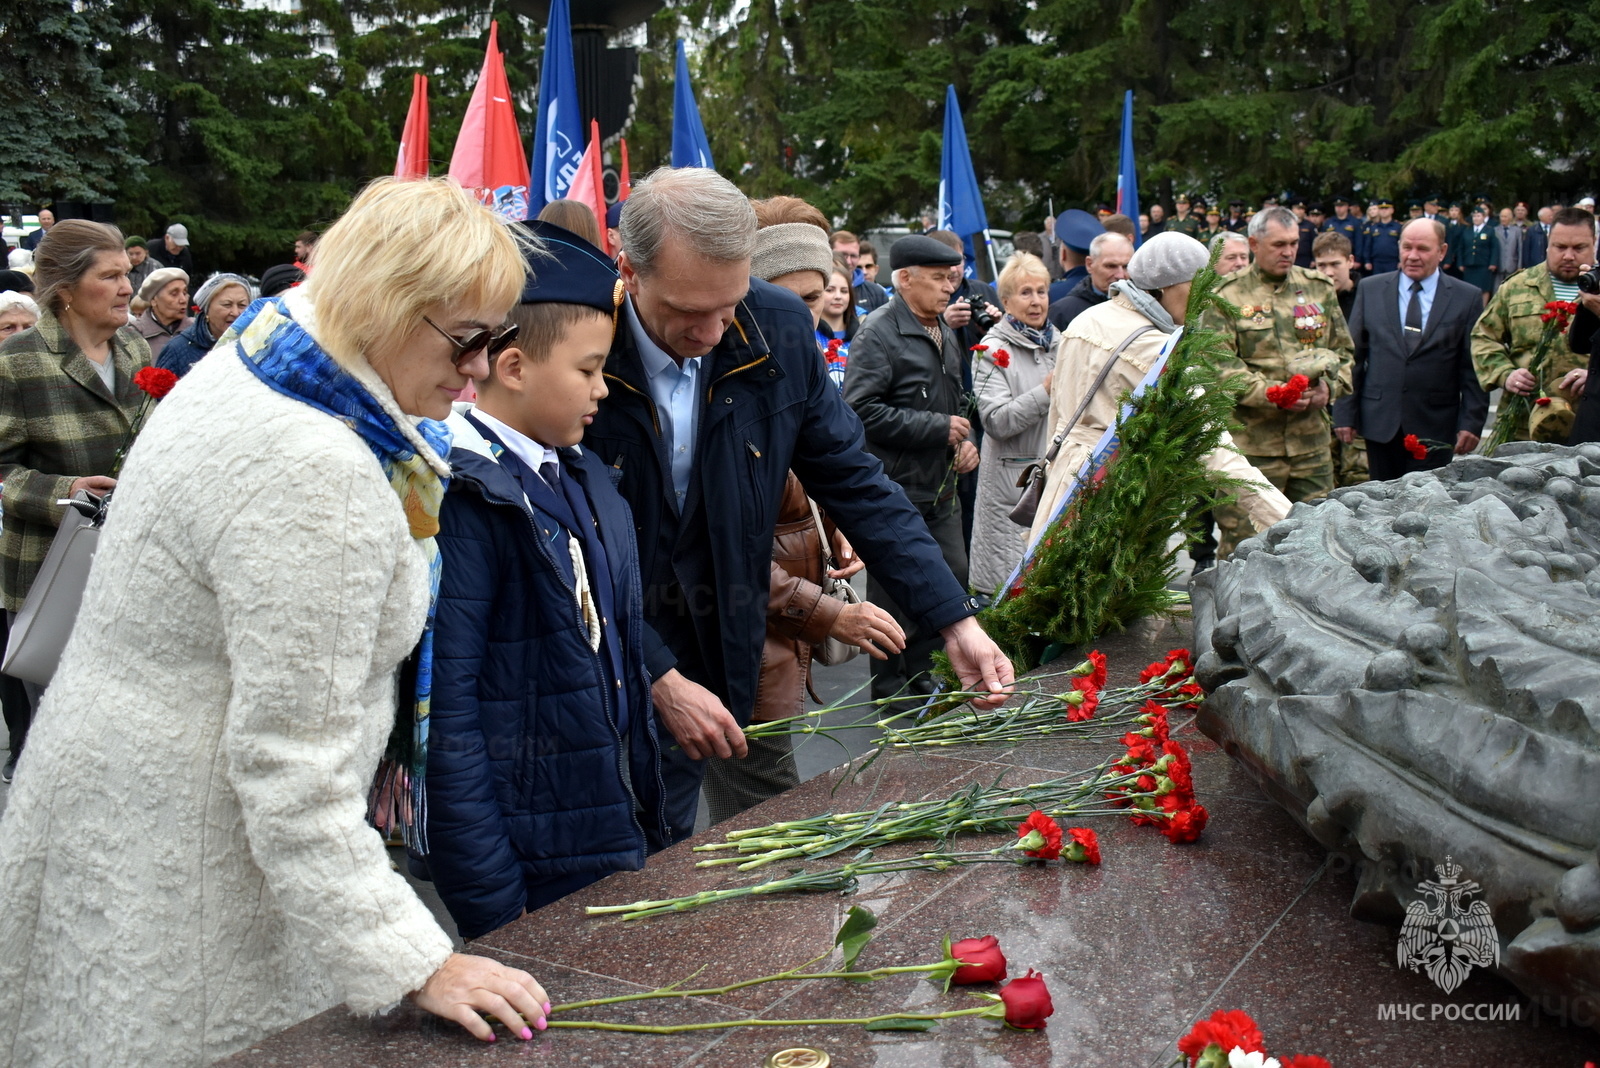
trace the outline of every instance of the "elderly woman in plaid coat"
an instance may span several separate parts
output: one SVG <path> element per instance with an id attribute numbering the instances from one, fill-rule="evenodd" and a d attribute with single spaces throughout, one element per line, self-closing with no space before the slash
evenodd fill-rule
<path id="1" fill-rule="evenodd" d="M 144 395 L 133 383 L 134 373 L 149 364 L 149 346 L 127 322 L 131 288 L 126 277 L 130 262 L 115 228 L 80 220 L 66 220 L 54 226 L 36 252 L 36 279 L 41 315 L 34 328 L 13 335 L 0 344 L 0 479 L 3 483 L 3 533 L 0 537 L 0 589 L 8 619 L 21 609 L 62 518 L 61 500 L 82 489 L 102 495 L 116 485 L 110 475 Z M 27 728 L 13 722 L 11 751 L 3 777 L 8 783 Z"/>

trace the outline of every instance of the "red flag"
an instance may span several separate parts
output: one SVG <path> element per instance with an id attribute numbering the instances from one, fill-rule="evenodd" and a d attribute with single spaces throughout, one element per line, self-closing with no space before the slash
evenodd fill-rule
<path id="1" fill-rule="evenodd" d="M 424 74 L 415 73 L 413 83 L 413 94 L 400 143 L 394 177 L 402 179 L 417 179 L 429 177 L 430 137 L 429 110 L 427 92 L 428 79 Z"/>
<path id="2" fill-rule="evenodd" d="M 625 201 L 631 192 L 631 186 L 628 151 L 625 138 L 620 138 L 620 160 L 618 201 Z"/>
<path id="3" fill-rule="evenodd" d="M 606 213 L 607 205 L 604 193 L 600 135 L 597 121 L 591 120 L 591 136 L 578 166 L 578 171 L 567 191 L 567 199 L 583 204 L 591 209 L 596 218 L 602 239 L 602 247 L 610 244 L 606 239 Z"/>
<path id="4" fill-rule="evenodd" d="M 502 56 L 498 48 L 497 22 L 492 22 L 484 66 L 468 106 L 452 156 L 449 175 L 488 206 L 510 220 L 521 221 L 528 215 L 529 163 L 522 146 Z"/>

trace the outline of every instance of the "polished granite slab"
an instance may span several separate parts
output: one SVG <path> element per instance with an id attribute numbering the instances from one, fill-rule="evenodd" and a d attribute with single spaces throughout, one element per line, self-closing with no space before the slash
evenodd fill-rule
<path id="1" fill-rule="evenodd" d="M 774 1050 L 797 1045 L 821 1048 L 842 1068 L 949 1066 L 1161 1068 L 1177 1057 L 1174 1044 L 1195 1019 L 1219 1008 L 1242 1009 L 1256 1017 L 1274 1054 L 1319 1053 L 1339 1068 L 1579 1068 L 1600 1054 L 1600 1034 L 1582 1025 L 1593 1006 L 1533 1006 L 1511 986 L 1480 971 L 1450 996 L 1395 963 L 1396 932 L 1347 917 L 1355 875 L 1313 842 L 1209 741 L 1189 727 L 1177 735 L 1192 751 L 1198 795 L 1212 815 L 1202 842 L 1173 847 L 1158 833 L 1120 818 L 1095 820 L 1105 856 L 1103 866 L 1026 869 L 996 866 L 873 877 L 852 896 L 825 894 L 740 901 L 645 921 L 585 917 L 583 907 L 694 892 L 741 878 L 725 869 L 695 869 L 691 847 L 733 828 L 951 792 L 972 781 L 1025 783 L 1094 764 L 1120 748 L 1113 742 L 1053 742 L 1008 750 L 967 748 L 930 756 L 902 753 L 878 762 L 858 779 L 833 771 L 657 857 L 642 872 L 620 873 L 478 941 L 471 948 L 535 973 L 559 1003 L 666 985 L 703 968 L 694 985 L 717 986 L 794 966 L 825 952 L 850 905 L 869 905 L 881 919 L 864 966 L 932 962 L 942 936 L 997 935 L 1016 976 L 1030 966 L 1045 972 L 1057 1008 L 1045 1032 L 1019 1033 L 976 1019 L 954 1020 L 925 1035 L 817 1027 L 694 1032 L 666 1037 L 552 1029 L 527 1044 L 504 1037 L 488 1046 L 410 1007 L 377 1022 L 333 1010 L 243 1051 L 225 1064 L 269 1066 L 460 1065 L 517 1061 L 553 1065 L 757 1066 Z M 697 1005 L 670 1001 L 588 1010 L 572 1016 L 618 1022 L 679 1023 L 762 1015 L 769 1018 L 841 1017 L 962 1007 L 964 998 L 909 975 L 868 984 L 822 981 L 762 985 Z M 1180 625 L 1148 623 L 1097 644 L 1110 658 L 1112 685 L 1130 683 L 1144 664 L 1185 639 Z M 1519 1022 L 1458 1019 L 1461 1006 L 1520 1006 Z M 1000 844 L 997 839 L 962 839 L 968 849 Z"/>

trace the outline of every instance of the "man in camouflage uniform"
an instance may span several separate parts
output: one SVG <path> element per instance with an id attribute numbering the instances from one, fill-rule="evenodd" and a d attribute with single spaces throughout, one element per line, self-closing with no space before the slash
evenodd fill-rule
<path id="1" fill-rule="evenodd" d="M 1222 333 L 1234 355 L 1220 363 L 1225 385 L 1238 396 L 1235 416 L 1243 428 L 1232 432 L 1236 444 L 1247 459 L 1294 502 L 1322 496 L 1334 487 L 1329 404 L 1351 390 L 1354 348 L 1331 281 L 1320 274 L 1293 265 L 1299 244 L 1298 219 L 1286 208 L 1266 208 L 1254 215 L 1248 237 L 1255 260 L 1249 267 L 1224 279 L 1218 294 L 1241 310 L 1236 321 L 1213 309 L 1207 312 L 1204 325 Z M 1219 558 L 1227 555 L 1254 528 L 1237 505 L 1218 508 Z M 1313 385 L 1295 405 L 1285 410 L 1266 398 L 1267 387 L 1284 384 L 1293 374 L 1304 374 Z"/>
<path id="2" fill-rule="evenodd" d="M 1472 333 L 1472 355 L 1477 378 L 1487 392 L 1500 387 L 1512 393 L 1550 399 L 1548 404 L 1533 407 L 1531 421 L 1519 417 L 1508 440 L 1531 440 L 1564 443 L 1572 427 L 1577 396 L 1571 392 L 1570 372 L 1585 366 L 1560 337 L 1553 340 L 1536 378 L 1530 368 L 1545 327 L 1546 304 L 1554 300 L 1576 301 L 1578 292 L 1575 281 L 1583 266 L 1596 263 L 1595 215 L 1581 208 L 1567 208 L 1553 216 L 1545 262 L 1520 271 L 1506 279 L 1492 296 Z M 1505 405 L 1503 398 L 1495 413 L 1497 422 Z"/>

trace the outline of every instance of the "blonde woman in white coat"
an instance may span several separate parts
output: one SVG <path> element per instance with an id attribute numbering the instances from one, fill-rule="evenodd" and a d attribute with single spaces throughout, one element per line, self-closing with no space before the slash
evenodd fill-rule
<path id="1" fill-rule="evenodd" d="M 396 667 L 416 647 L 430 608 L 431 496 L 448 470 L 437 425 L 470 379 L 488 373 L 482 333 L 498 326 L 524 286 L 524 262 L 511 232 L 460 189 L 444 181 L 373 184 L 322 239 L 308 284 L 284 301 L 258 300 L 240 321 L 240 338 L 218 348 L 155 409 L 125 466 L 75 629 L 32 729 L 0 827 L 0 1065 L 203 1065 L 340 1002 L 360 1013 L 379 1013 L 405 997 L 492 1040 L 481 1009 L 531 1038 L 520 1016 L 543 1025 L 546 995 L 529 974 L 461 953 L 389 862 L 382 838 L 366 821 L 368 790 L 392 729 L 421 724 L 409 699 L 396 722 Z"/>
<path id="2" fill-rule="evenodd" d="M 984 433 L 970 554 L 970 584 L 978 593 L 993 594 L 1020 561 L 1028 533 L 1009 518 L 1023 491 L 1015 485 L 1022 471 L 1048 449 L 1050 434 L 1048 419 L 1057 334 L 1048 319 L 1050 277 L 1043 261 L 1029 253 L 1013 254 L 998 278 L 998 294 L 1006 314 L 982 339 L 983 353 L 973 353 L 973 384 Z"/>

